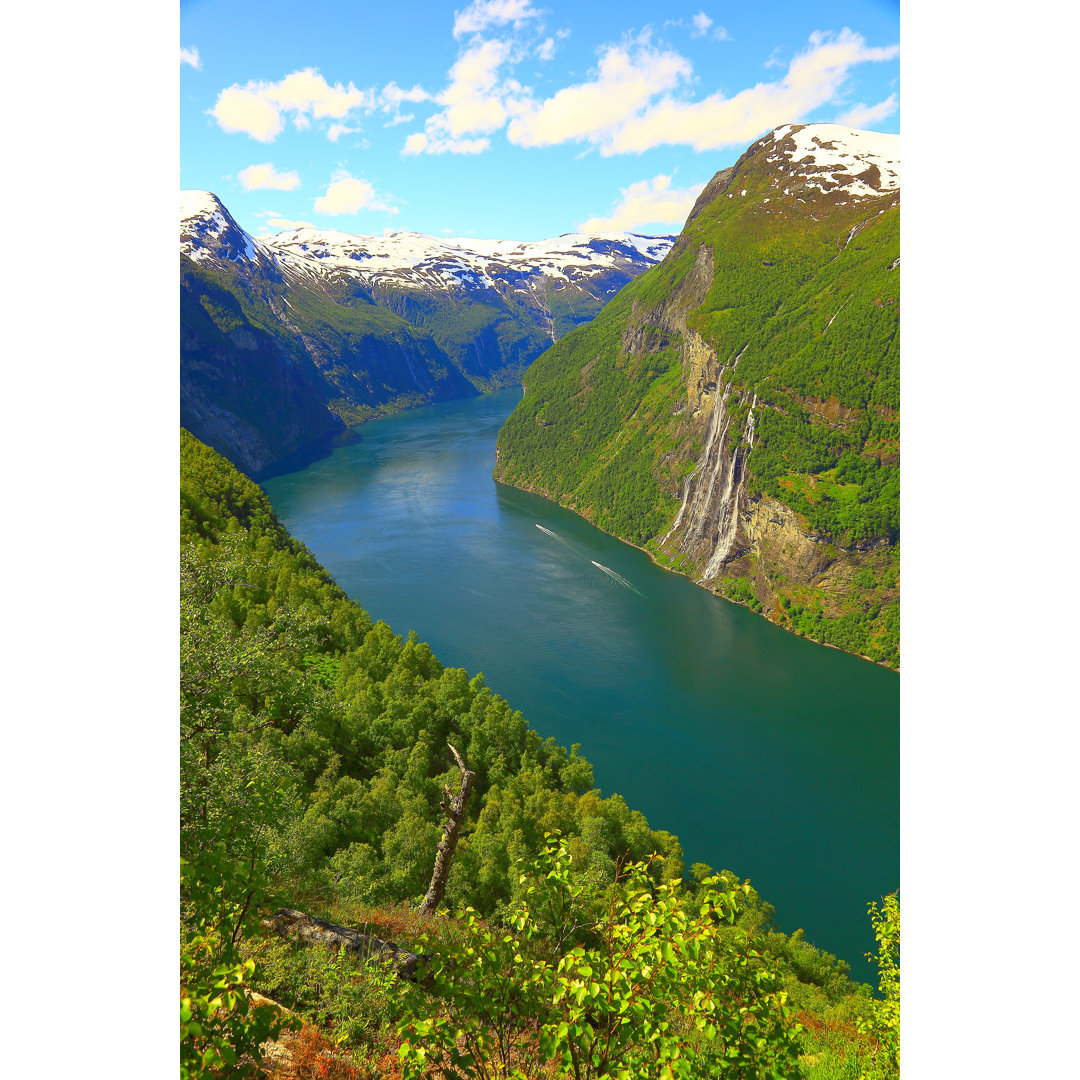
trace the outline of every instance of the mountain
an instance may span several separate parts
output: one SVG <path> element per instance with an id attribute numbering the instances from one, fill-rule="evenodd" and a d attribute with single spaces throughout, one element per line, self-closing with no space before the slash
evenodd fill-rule
<path id="1" fill-rule="evenodd" d="M 377 304 L 359 290 L 345 299 L 332 297 L 322 280 L 312 277 L 241 229 L 217 197 L 205 192 L 181 192 L 181 423 L 245 470 L 255 471 L 316 439 L 369 418 L 406 407 L 466 396 L 477 392 L 427 333 Z"/>
<path id="2" fill-rule="evenodd" d="M 514 381 L 538 352 L 571 328 L 591 318 L 607 298 L 669 251 L 673 238 L 624 235 L 591 237 L 574 235 L 537 243 L 443 240 L 408 232 L 370 238 L 305 229 L 257 240 L 240 227 L 220 200 L 208 191 L 181 192 L 181 423 L 245 470 L 254 472 L 309 442 L 359 422 L 408 407 L 462 397 Z"/>
<path id="3" fill-rule="evenodd" d="M 707 184 L 667 259 L 623 289 L 590 324 L 569 334 L 537 359 L 526 375 L 526 395 L 499 434 L 495 478 L 554 499 L 715 592 L 751 607 L 788 629 L 893 666 L 898 665 L 899 477 L 899 137 L 827 125 L 782 125 L 761 139 Z"/>
<path id="4" fill-rule="evenodd" d="M 282 264 L 323 282 L 340 296 L 361 287 L 371 299 L 427 331 L 473 384 L 484 390 L 514 383 L 535 356 L 568 331 L 592 319 L 605 302 L 633 278 L 665 257 L 675 238 L 634 234 L 568 235 L 536 242 L 437 238 L 418 233 L 394 232 L 381 236 L 355 236 L 333 231 L 299 229 L 266 238 L 265 245 L 282 256 Z"/>

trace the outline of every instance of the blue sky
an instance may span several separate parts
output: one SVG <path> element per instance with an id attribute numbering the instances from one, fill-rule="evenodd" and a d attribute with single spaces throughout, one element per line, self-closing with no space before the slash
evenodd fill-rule
<path id="1" fill-rule="evenodd" d="M 678 231 L 701 187 L 758 136 L 780 123 L 821 121 L 891 132 L 899 131 L 899 4 L 890 0 L 742 5 L 727 3 L 593 3 L 528 0 L 417 2 L 186 0 L 180 6 L 181 187 L 214 190 L 246 229 L 256 234 L 304 223 L 361 234 L 403 229 L 446 235 L 532 240 L 576 230 Z"/>

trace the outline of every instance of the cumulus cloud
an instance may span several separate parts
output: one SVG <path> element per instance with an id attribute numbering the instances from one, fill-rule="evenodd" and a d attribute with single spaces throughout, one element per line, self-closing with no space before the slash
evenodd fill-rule
<path id="1" fill-rule="evenodd" d="M 374 92 L 360 90 L 351 81 L 346 88 L 339 82 L 331 86 L 313 67 L 290 74 L 278 82 L 252 81 L 243 86 L 236 84 L 222 91 L 211 113 L 225 132 L 242 132 L 260 141 L 270 142 L 284 129 L 284 114 L 291 114 L 295 126 L 301 130 L 309 126 L 312 118 L 342 120 L 354 109 L 374 109 L 376 101 Z"/>
<path id="2" fill-rule="evenodd" d="M 610 141 L 630 118 L 644 110 L 656 96 L 689 81 L 692 75 L 691 63 L 674 50 L 653 48 L 644 36 L 631 43 L 608 46 L 602 51 L 596 77 L 589 81 L 564 88 L 542 103 L 530 101 L 518 103 L 507 131 L 508 141 L 523 147 L 545 146 L 573 140 Z"/>
<path id="3" fill-rule="evenodd" d="M 509 116 L 505 98 L 521 90 L 513 79 L 500 84 L 499 69 L 511 57 L 512 45 L 506 41 L 477 39 L 459 58 L 450 71 L 450 84 L 434 99 L 445 108 L 427 119 L 424 132 L 408 135 L 403 150 L 403 154 L 435 153 L 477 153 L 487 149 L 491 142 L 485 135 L 502 127 Z"/>
<path id="4" fill-rule="evenodd" d="M 552 37 L 546 37 L 537 48 L 536 53 L 537 57 L 542 61 L 549 61 L 554 58 L 555 50 L 555 39 Z"/>
<path id="5" fill-rule="evenodd" d="M 432 99 L 431 95 L 425 91 L 417 84 L 407 90 L 400 88 L 394 81 L 384 87 L 380 94 L 380 105 L 383 111 L 392 111 L 399 107 L 403 102 L 416 103 Z"/>
<path id="6" fill-rule="evenodd" d="M 180 52 L 180 63 L 189 65 L 197 70 L 201 70 L 201 62 L 197 48 L 190 49 L 181 47 Z"/>
<path id="7" fill-rule="evenodd" d="M 632 231 L 648 224 L 668 225 L 681 228 L 705 184 L 699 184 L 681 189 L 671 189 L 671 175 L 661 174 L 649 180 L 638 181 L 621 190 L 621 199 L 606 217 L 594 217 L 579 225 L 579 231 L 589 233 L 620 231 Z"/>
<path id="8" fill-rule="evenodd" d="M 363 210 L 382 211 L 394 214 L 398 213 L 398 208 L 389 202 L 388 197 L 380 195 L 368 181 L 354 177 L 345 170 L 337 170 L 328 186 L 326 193 L 315 200 L 314 211 L 332 216 L 354 215 Z"/>
<path id="9" fill-rule="evenodd" d="M 287 230 L 308 228 L 315 229 L 315 225 L 306 221 L 288 219 L 273 211 L 264 211 L 255 215 L 266 219 L 267 224 L 260 226 L 259 231 L 261 235 L 267 233 L 271 227 L 280 230 Z"/>
<path id="10" fill-rule="evenodd" d="M 455 40 L 469 34 L 480 33 L 491 26 L 501 26 L 511 23 L 517 28 L 530 19 L 538 17 L 542 12 L 531 7 L 528 0 L 476 0 L 462 11 L 455 11 L 453 34 Z"/>
<path id="11" fill-rule="evenodd" d="M 814 109 L 841 101 L 843 87 L 854 65 L 891 60 L 899 54 L 899 46 L 869 47 L 861 35 L 846 28 L 838 33 L 815 31 L 805 48 L 789 61 L 783 74 L 726 97 L 721 91 L 694 101 L 695 75 L 690 61 L 668 45 L 653 45 L 649 31 L 599 49 L 597 67 L 582 81 L 539 99 L 505 73 L 528 55 L 549 56 L 562 32 L 525 49 L 513 40 L 472 38 L 450 71 L 447 87 L 433 98 L 417 88 L 419 100 L 435 100 L 443 109 L 427 119 L 423 131 L 410 133 L 404 143 L 402 154 L 480 153 L 491 147 L 490 135 L 504 128 L 508 142 L 527 149 L 577 141 L 599 149 L 601 154 L 640 153 L 663 144 L 683 144 L 700 151 L 743 145 L 779 124 L 797 122 Z M 459 12 L 459 24 L 478 27 L 482 16 L 509 20 L 533 9 L 493 0 Z M 692 18 L 694 35 L 726 40 L 727 32 L 702 11 Z M 888 101 L 874 107 L 858 106 L 849 113 L 867 124 L 888 114 Z M 765 66 L 786 67 L 772 58 Z"/>
<path id="12" fill-rule="evenodd" d="M 640 40 L 636 48 L 609 47 L 603 55 L 598 76 L 590 82 L 566 88 L 541 104 L 529 103 L 509 125 L 507 134 L 510 141 L 522 146 L 542 146 L 568 141 L 585 141 L 599 147 L 601 154 L 638 153 L 663 144 L 686 144 L 699 151 L 746 144 L 762 132 L 783 123 L 796 122 L 809 111 L 833 101 L 854 64 L 891 60 L 899 53 L 899 45 L 870 49 L 861 36 L 846 28 L 836 35 L 814 32 L 806 49 L 793 58 L 784 76 L 777 81 L 759 83 L 727 99 L 719 92 L 695 102 L 676 97 L 672 91 L 688 85 L 693 69 L 678 53 L 654 49 Z"/>
<path id="13" fill-rule="evenodd" d="M 238 178 L 246 191 L 257 190 L 277 190 L 288 191 L 297 188 L 300 184 L 300 176 L 294 171 L 278 173 L 273 165 L 269 162 L 260 164 L 254 164 L 240 171 Z"/>
<path id="14" fill-rule="evenodd" d="M 220 92 L 217 103 L 211 113 L 216 119 L 222 130 L 228 133 L 244 133 L 261 142 L 272 142 L 285 126 L 277 107 L 255 91 L 234 86 Z"/>
<path id="15" fill-rule="evenodd" d="M 895 113 L 898 108 L 898 95 L 894 92 L 886 99 L 872 106 L 867 106 L 861 103 L 855 106 L 837 118 L 836 123 L 845 125 L 854 128 L 869 128 Z"/>

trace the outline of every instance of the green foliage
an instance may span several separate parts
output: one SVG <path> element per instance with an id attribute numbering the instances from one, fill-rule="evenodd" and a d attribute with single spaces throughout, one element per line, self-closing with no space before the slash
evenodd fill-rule
<path id="1" fill-rule="evenodd" d="M 302 1014 L 336 1045 L 346 1047 L 365 1058 L 378 1058 L 390 1051 L 388 1020 L 397 1010 L 397 976 L 387 965 L 367 961 L 344 950 L 333 950 L 322 944 L 302 949 L 276 938 L 259 942 L 251 951 L 258 960 L 261 987 L 266 994 L 291 1009 Z"/>
<path id="2" fill-rule="evenodd" d="M 288 1024 L 278 1009 L 267 1005 L 252 1006 L 247 991 L 256 975 L 256 962 L 242 957 L 239 951 L 240 932 L 249 927 L 257 909 L 247 902 L 259 899 L 259 880 L 250 874 L 240 880 L 222 845 L 205 848 L 192 860 L 181 859 L 181 888 L 183 901 L 181 957 L 180 1052 L 182 1079 L 223 1075 L 259 1077 L 260 1044 L 279 1035 Z"/>
<path id="3" fill-rule="evenodd" d="M 400 1027 L 405 1077 L 538 1077 L 554 1063 L 563 1076 L 586 1077 L 799 1077 L 796 1029 L 786 1008 L 777 973 L 765 963 L 751 934 L 735 926 L 738 889 L 717 889 L 720 878 L 706 878 L 691 901 L 670 883 L 655 885 L 647 863 L 625 865 L 617 881 L 599 893 L 582 883 L 567 843 L 554 839 L 520 874 L 526 892 L 502 928 L 482 923 L 469 908 L 459 914 L 468 937 L 456 947 L 425 942 L 433 957 L 424 976 L 443 1007 L 433 1014 L 426 990 L 413 991 Z"/>
<path id="4" fill-rule="evenodd" d="M 868 908 L 878 945 L 878 954 L 867 953 L 867 959 L 877 963 L 879 974 L 879 988 L 882 1000 L 876 1003 L 870 1020 L 860 1024 L 860 1030 L 870 1035 L 877 1043 L 869 1066 L 859 1080 L 891 1080 L 899 1076 L 900 1032 L 900 913 L 898 892 L 884 898 L 880 909 L 873 901 Z"/>
<path id="5" fill-rule="evenodd" d="M 762 610 L 762 605 L 757 599 L 749 580 L 743 576 L 724 579 L 721 583 L 722 594 L 727 598 L 739 603 L 743 603 L 757 613 Z"/>
<path id="6" fill-rule="evenodd" d="M 448 885 L 448 903 L 468 903 L 488 914 L 512 902 L 518 885 L 509 868 L 514 859 L 540 850 L 544 829 L 557 828 L 572 836 L 598 879 L 611 880 L 617 858 L 665 854 L 665 874 L 681 876 L 681 851 L 675 837 L 652 828 L 617 795 L 604 799 L 593 788 L 592 767 L 575 746 L 568 752 L 550 739 L 541 740 L 503 699 L 462 669 L 446 669 L 413 634 L 405 640 L 352 604 L 317 563 L 278 523 L 261 490 L 186 433 L 182 439 L 182 673 L 185 733 L 184 830 L 196 835 L 205 803 L 211 828 L 221 816 L 213 806 L 242 805 L 226 778 L 237 775 L 273 777 L 288 805 L 261 835 L 276 883 L 298 901 L 340 895 L 379 904 L 423 896 L 439 836 L 441 787 L 458 775 L 447 742 L 457 745 L 477 775 L 477 793 L 469 807 Z"/>

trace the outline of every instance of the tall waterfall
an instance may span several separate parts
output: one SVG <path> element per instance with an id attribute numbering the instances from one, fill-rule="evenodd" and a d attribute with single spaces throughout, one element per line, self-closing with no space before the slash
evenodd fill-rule
<path id="1" fill-rule="evenodd" d="M 717 379 L 705 447 L 694 469 L 685 481 L 682 502 L 671 528 L 660 541 L 662 547 L 671 544 L 675 550 L 704 562 L 705 569 L 698 583 L 716 576 L 730 554 L 736 540 L 740 496 L 745 488 L 745 461 L 754 439 L 754 409 L 758 400 L 755 394 L 737 446 L 729 457 L 725 449 L 732 418 L 727 408 L 732 386 L 722 384 L 726 367 L 721 369 Z"/>

